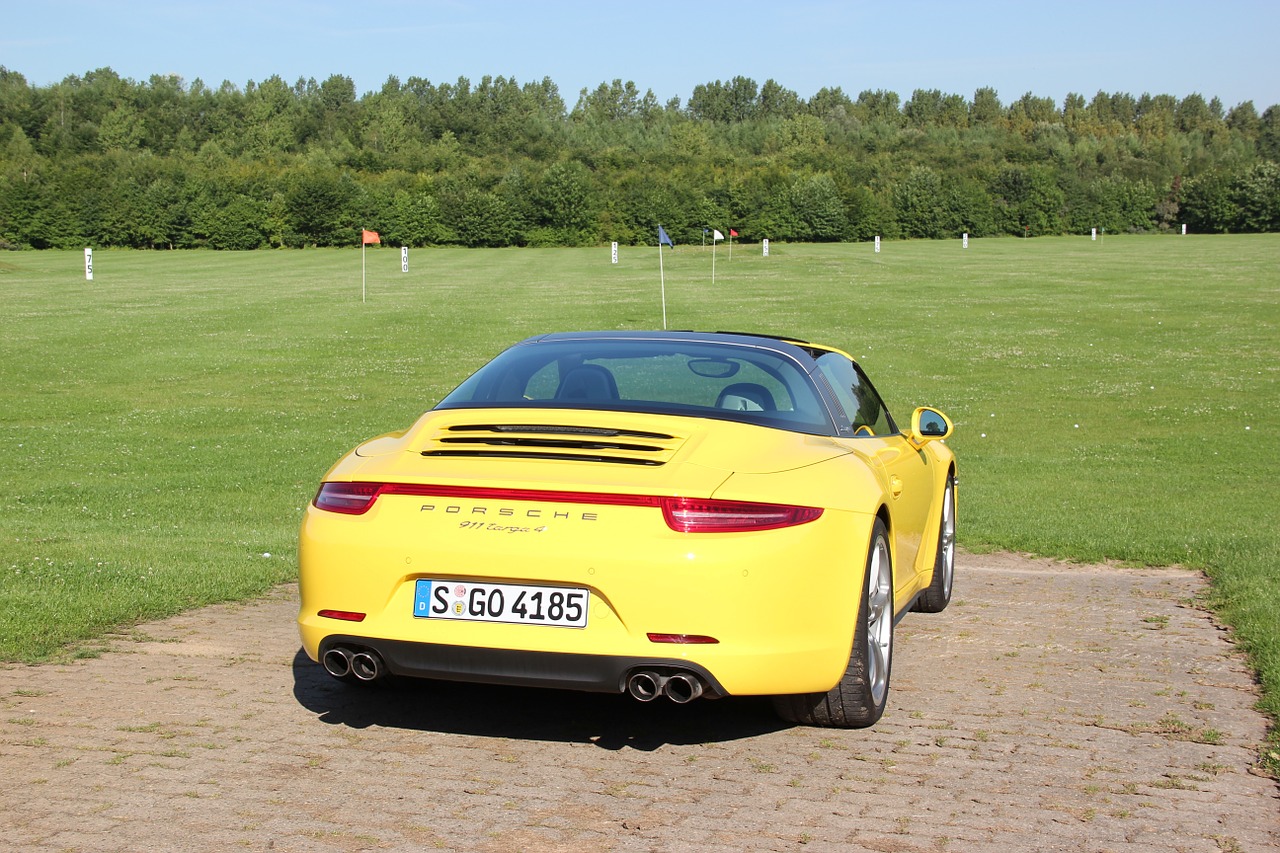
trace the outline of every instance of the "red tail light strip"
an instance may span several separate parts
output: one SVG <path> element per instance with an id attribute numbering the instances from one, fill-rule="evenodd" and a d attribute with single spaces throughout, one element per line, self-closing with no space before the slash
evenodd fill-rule
<path id="1" fill-rule="evenodd" d="M 439 485 L 363 482 L 327 482 L 322 485 L 313 502 L 317 508 L 332 512 L 355 515 L 365 514 L 381 495 L 448 497 L 473 500 L 523 501 L 661 508 L 667 525 L 673 530 L 684 532 L 740 532 L 769 530 L 805 524 L 822 516 L 822 508 L 739 501 L 589 492 L 446 486 Z"/>

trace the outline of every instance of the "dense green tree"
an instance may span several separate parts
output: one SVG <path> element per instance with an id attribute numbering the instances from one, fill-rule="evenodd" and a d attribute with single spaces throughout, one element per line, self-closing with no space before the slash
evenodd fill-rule
<path id="1" fill-rule="evenodd" d="M 538 225 L 560 232 L 560 241 L 566 245 L 575 245 L 587 241 L 595 216 L 593 196 L 590 176 L 582 165 L 576 162 L 554 164 L 543 176 L 534 194 L 536 207 L 535 220 Z"/>
<path id="2" fill-rule="evenodd" d="M 793 118 L 801 112 L 801 102 L 796 92 L 785 88 L 773 79 L 769 79 L 762 86 L 759 97 L 757 114 L 760 119 L 769 119 L 773 118 L 788 119 Z"/>
<path id="3" fill-rule="evenodd" d="M 439 206 L 434 197 L 422 191 L 398 189 L 393 194 L 385 214 L 383 229 L 387 243 L 419 247 L 439 244 L 445 242 L 446 236 L 442 226 Z"/>
<path id="4" fill-rule="evenodd" d="M 1280 166 L 1273 162 L 1263 162 L 1255 165 L 1239 176 L 1232 184 L 1232 200 L 1238 213 L 1238 226 L 1240 230 L 1252 232 L 1266 232 L 1280 230 Z"/>
<path id="5" fill-rule="evenodd" d="M 1065 127 L 1072 133 L 1077 135 L 1088 133 L 1094 130 L 1084 98 L 1080 93 L 1071 92 L 1064 99 L 1062 114 L 1062 120 Z"/>
<path id="6" fill-rule="evenodd" d="M 822 151 L 826 145 L 826 124 L 817 117 L 810 115 L 797 115 L 780 123 L 772 132 L 767 148 L 794 156 L 807 156 Z"/>
<path id="7" fill-rule="evenodd" d="M 870 189 L 864 186 L 855 186 L 845 196 L 846 221 L 847 225 L 846 239 L 857 241 L 872 240 L 875 236 L 889 233 L 888 225 L 891 218 L 886 214 L 880 201 Z"/>
<path id="8" fill-rule="evenodd" d="M 1261 128 L 1261 121 L 1252 101 L 1244 101 L 1228 111 L 1225 121 L 1227 127 L 1255 141 Z"/>
<path id="9" fill-rule="evenodd" d="M 739 76 L 725 84 L 720 81 L 696 86 L 689 100 L 687 111 L 694 119 L 718 122 L 738 122 L 747 121 L 755 117 L 758 107 L 759 88 L 755 81 L 745 77 Z"/>
<path id="10" fill-rule="evenodd" d="M 795 232 L 788 236 L 792 239 L 816 242 L 833 242 L 843 238 L 847 228 L 847 221 L 843 202 L 840 197 L 834 180 L 826 173 L 800 179 L 791 188 L 790 199 Z"/>
<path id="11" fill-rule="evenodd" d="M 1137 130 L 1141 134 L 1159 138 L 1167 136 L 1176 126 L 1176 117 L 1177 101 L 1170 95 L 1152 95 L 1145 93 L 1136 102 L 1136 120 Z"/>
<path id="12" fill-rule="evenodd" d="M 1027 92 L 1018 100 L 1008 106 L 1007 117 L 1010 126 L 1015 132 L 1028 135 L 1038 130 L 1042 125 L 1060 123 L 1061 118 L 1052 99 L 1039 97 Z"/>
<path id="13" fill-rule="evenodd" d="M 1038 236 L 1061 233 L 1064 229 L 1065 195 L 1054 181 L 1051 171 L 1045 166 L 1026 167 L 1011 167 L 1001 170 L 991 184 L 990 189 L 994 204 L 996 225 L 1003 233 L 1021 236 Z"/>
<path id="14" fill-rule="evenodd" d="M 1003 116 L 1004 109 L 995 90 L 989 87 L 983 87 L 976 90 L 970 107 L 969 121 L 972 126 L 997 124 Z"/>
<path id="15" fill-rule="evenodd" d="M 245 250 L 260 248 L 265 244 L 264 222 L 265 210 L 262 202 L 244 195 L 237 194 L 216 209 L 203 223 L 207 246 L 214 249 Z"/>
<path id="16" fill-rule="evenodd" d="M 445 197 L 442 207 L 444 221 L 448 223 L 454 240 L 463 246 L 472 247 L 495 247 L 509 245 L 519 241 L 519 235 L 511 213 L 501 198 L 490 192 L 471 185 L 463 185 Z"/>
<path id="17" fill-rule="evenodd" d="M 40 121 L 39 93 L 29 85 L 23 75 L 0 65 L 0 126 L 6 125 L 20 129 L 28 138 L 39 132 Z"/>
<path id="18" fill-rule="evenodd" d="M 624 82 L 620 79 L 614 79 L 611 84 L 602 83 L 593 91 L 582 89 L 572 117 L 580 121 L 613 122 L 639 117 L 652 109 L 653 94 L 651 90 L 642 97 L 633 81 Z"/>
<path id="19" fill-rule="evenodd" d="M 1198 231 L 1276 230 L 1275 169 L 1280 157 L 1280 106 L 1260 111 L 1249 101 L 1225 111 L 1218 98 L 1121 93 L 1069 94 L 1059 106 L 1030 92 L 1005 107 L 992 88 L 978 88 L 970 99 L 922 87 L 903 103 L 896 92 L 866 89 L 853 101 L 838 87 L 824 87 L 806 101 L 773 79 L 760 86 L 744 76 L 697 86 L 685 108 L 621 79 L 582 91 L 570 112 L 549 78 L 525 83 L 501 76 L 445 83 L 389 77 L 378 90 L 360 96 L 348 76 L 217 85 L 159 74 L 137 83 L 103 67 L 41 88 L 0 66 L 0 247 L 33 248 L 115 245 L 143 248 L 353 245 L 363 224 L 404 245 L 579 245 L 614 239 L 651 244 L 659 222 L 682 244 L 700 241 L 703 228 L 733 225 L 745 239 L 859 240 L 875 236 L 1037 235 L 1104 227 L 1110 230 L 1168 230 L 1185 221 Z"/>
<path id="20" fill-rule="evenodd" d="M 1212 108 L 1199 93 L 1194 93 L 1185 97 L 1175 108 L 1175 119 L 1178 130 L 1183 133 L 1198 132 L 1207 132 L 1213 130 L 1223 119 L 1219 108 Z"/>
<path id="21" fill-rule="evenodd" d="M 1239 215 L 1232 199 L 1232 176 L 1222 172 L 1211 172 L 1186 180 L 1183 189 L 1183 212 L 1190 231 L 1201 233 L 1223 233 L 1235 230 Z"/>
<path id="22" fill-rule="evenodd" d="M 1069 213 L 1069 229 L 1075 233 L 1085 233 L 1096 227 L 1114 233 L 1134 232 L 1150 230 L 1155 224 L 1157 193 L 1146 180 L 1133 181 L 1122 176 L 1106 176 L 1088 185 L 1082 198 L 1077 198 Z"/>
<path id="23" fill-rule="evenodd" d="M 354 193 L 351 183 L 332 169 L 314 168 L 296 171 L 288 181 L 285 193 L 289 212 L 291 232 L 297 234 L 304 244 L 322 246 L 351 245 L 354 239 L 353 230 L 361 225 L 352 221 L 347 210 Z"/>
<path id="24" fill-rule="evenodd" d="M 937 122 L 942 111 L 943 96 L 940 90 L 935 89 L 931 90 L 916 89 L 909 100 L 903 105 L 902 112 L 908 124 L 917 127 L 924 127 Z"/>
<path id="25" fill-rule="evenodd" d="M 143 138 L 143 128 L 141 118 L 135 109 L 130 104 L 123 104 L 112 108 L 103 117 L 98 129 L 99 143 L 103 150 L 112 151 L 129 151 L 137 149 Z"/>
<path id="26" fill-rule="evenodd" d="M 921 166 L 915 168 L 902 180 L 895 185 L 893 196 L 895 216 L 902 237 L 936 239 L 946 236 L 946 215 L 944 210 L 941 178 L 930 168 Z"/>
<path id="27" fill-rule="evenodd" d="M 880 90 L 873 91 L 865 90 L 857 98 L 857 114 L 866 121 L 877 122 L 892 126 L 900 126 L 903 122 L 903 115 L 900 108 L 900 98 L 896 92 Z"/>
<path id="28" fill-rule="evenodd" d="M 973 237 L 985 237 L 999 234 L 992 200 L 980 182 L 974 178 L 960 177 L 951 180 L 945 189 L 943 198 L 944 212 L 941 231 L 937 237 L 955 237 L 966 233 Z"/>
<path id="29" fill-rule="evenodd" d="M 189 128 L 189 101 L 181 79 L 175 75 L 151 75 L 147 84 L 135 92 L 136 108 L 143 121 L 144 131 L 140 146 L 156 154 L 170 154 L 178 145 L 178 140 L 184 128 Z"/>
<path id="30" fill-rule="evenodd" d="M 245 131 L 238 149 L 251 156 L 259 158 L 282 154 L 294 148 L 298 138 L 298 125 L 299 117 L 296 102 L 287 84 L 278 76 L 272 76 L 258 85 L 250 84 L 245 96 Z"/>
<path id="31" fill-rule="evenodd" d="M 830 88 L 824 88 L 815 94 L 808 103 L 808 113 L 822 120 L 841 123 L 854 115 L 853 103 L 840 87 Z"/>
<path id="32" fill-rule="evenodd" d="M 1258 139 L 1258 153 L 1264 158 L 1273 162 L 1280 162 L 1280 106 L 1273 105 L 1267 108 L 1262 115 Z"/>

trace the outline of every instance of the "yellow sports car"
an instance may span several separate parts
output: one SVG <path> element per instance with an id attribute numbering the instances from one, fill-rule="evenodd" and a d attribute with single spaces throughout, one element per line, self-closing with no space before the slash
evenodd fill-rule
<path id="1" fill-rule="evenodd" d="M 372 439 L 340 459 L 326 475 L 301 525 L 299 628 L 305 651 L 335 678 L 361 684 L 389 675 L 623 693 L 641 700 L 770 695 L 780 716 L 797 723 L 846 727 L 871 726 L 884 711 L 890 681 L 894 624 L 908 610 L 940 612 L 950 601 L 953 578 L 956 468 L 946 440 L 953 426 L 941 412 L 921 407 L 899 426 L 861 369 L 844 351 L 791 339 L 732 333 L 614 332 L 553 333 L 519 342 L 490 361 L 408 429 Z"/>

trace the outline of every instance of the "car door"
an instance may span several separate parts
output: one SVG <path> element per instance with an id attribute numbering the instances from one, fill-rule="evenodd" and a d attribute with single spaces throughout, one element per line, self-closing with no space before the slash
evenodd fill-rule
<path id="1" fill-rule="evenodd" d="M 817 366 L 835 394 L 849 426 L 849 439 L 878 467 L 883 469 L 889 492 L 889 507 L 895 556 L 894 577 L 896 609 L 904 605 L 919 588 L 921 572 L 931 570 L 932 566 L 921 566 L 919 558 L 925 529 L 931 508 L 933 475 L 930 455 L 915 447 L 898 429 L 882 399 L 859 367 L 844 355 L 832 352 L 819 357 Z"/>

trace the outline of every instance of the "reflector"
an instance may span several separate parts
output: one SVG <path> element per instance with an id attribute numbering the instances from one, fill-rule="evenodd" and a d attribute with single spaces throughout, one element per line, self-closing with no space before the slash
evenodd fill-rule
<path id="1" fill-rule="evenodd" d="M 656 643 L 683 644 L 719 644 L 718 639 L 709 636 L 701 635 L 675 634 L 655 633 L 648 633 L 647 636 L 650 641 Z"/>
<path id="2" fill-rule="evenodd" d="M 325 609 L 321 609 L 317 614 L 322 617 L 354 622 L 362 622 L 366 616 L 364 613 Z"/>

